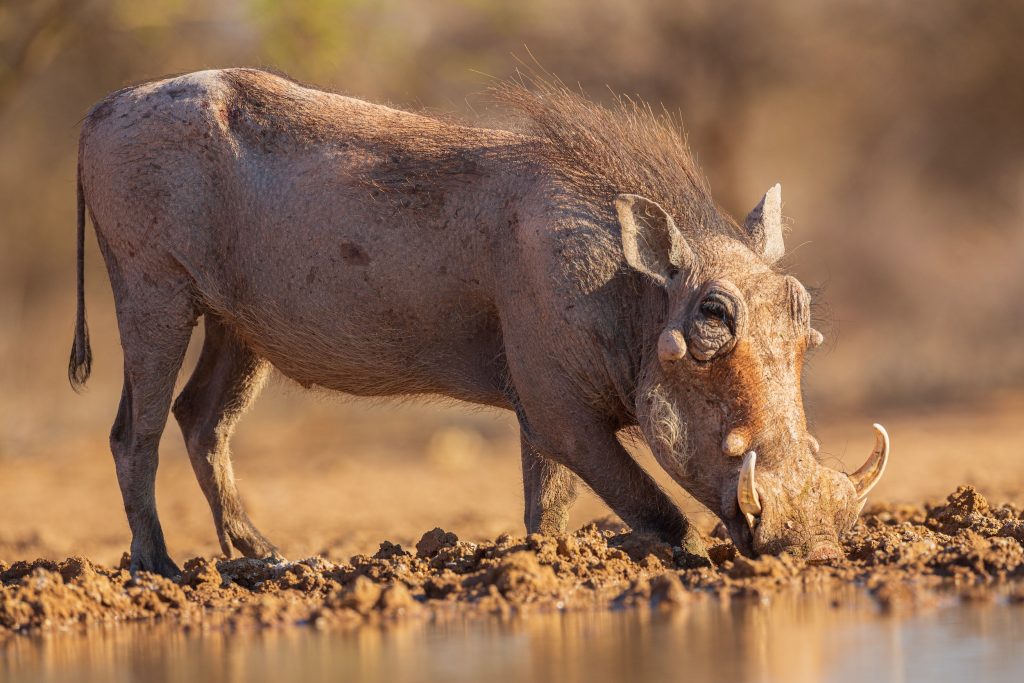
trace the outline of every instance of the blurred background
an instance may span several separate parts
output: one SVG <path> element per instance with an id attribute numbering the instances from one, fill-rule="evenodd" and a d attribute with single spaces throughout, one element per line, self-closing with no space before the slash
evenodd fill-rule
<path id="1" fill-rule="evenodd" d="M 828 341 L 807 369 L 808 414 L 833 441 L 824 447 L 838 462 L 865 456 L 871 437 L 844 426 L 859 415 L 904 420 L 903 440 L 906 481 L 921 480 L 921 464 L 944 463 L 946 478 L 971 475 L 1012 496 L 1021 480 L 993 462 L 1016 467 L 1024 367 L 1024 74 L 1024 4 L 941 0 L 917 4 L 867 0 L 744 2 L 737 0 L 311 0 L 300 2 L 262 0 L 0 0 L 0 491 L 21 515 L 38 514 L 44 498 L 71 475 L 88 480 L 87 463 L 102 467 L 87 490 L 111 518 L 110 547 L 124 543 L 126 531 L 105 444 L 120 385 L 120 360 L 109 286 L 91 231 L 87 239 L 87 292 L 97 369 L 86 397 L 74 397 L 64 379 L 74 304 L 74 174 L 79 120 L 94 102 L 120 86 L 170 73 L 234 65 L 271 67 L 332 90 L 402 107 L 452 114 L 470 122 L 495 119 L 483 90 L 493 79 L 511 76 L 521 60 L 536 63 L 600 101 L 622 92 L 679 112 L 716 200 L 740 219 L 772 183 L 782 182 L 789 233 L 787 265 L 816 292 L 817 317 Z M 386 489 L 411 466 L 433 468 L 437 484 L 409 519 L 434 520 L 445 502 L 477 518 L 464 523 L 478 534 L 514 527 L 519 514 L 515 426 L 507 416 L 423 405 L 385 407 L 311 397 L 278 379 L 241 429 L 238 468 L 264 490 L 249 499 L 275 517 L 294 502 L 276 486 L 287 466 L 298 478 L 338 471 L 337 485 L 366 498 L 366 528 L 383 534 L 409 520 L 368 521 L 392 503 Z M 76 546 L 66 513 L 55 513 L 53 525 L 0 522 L 0 552 L 59 552 Z M 212 533 L 198 489 L 191 483 L 175 514 L 203 530 L 190 547 L 212 553 Z M 476 493 L 460 496 L 439 483 L 482 468 L 501 475 L 495 484 L 470 479 Z M 172 473 L 190 476 L 176 428 L 170 426 L 163 451 Z M 888 491 L 897 498 L 935 492 L 892 482 Z M 329 542 L 326 531 L 295 543 L 310 552 Z M 26 483 L 30 467 L 51 467 L 35 488 Z M 479 494 L 494 485 L 493 511 Z M 281 533 L 297 534 L 311 512 Z M 336 505 L 339 490 L 331 489 L 322 504 Z M 344 470 L 364 466 L 369 480 Z M 330 523 L 352 518 L 339 508 Z"/>

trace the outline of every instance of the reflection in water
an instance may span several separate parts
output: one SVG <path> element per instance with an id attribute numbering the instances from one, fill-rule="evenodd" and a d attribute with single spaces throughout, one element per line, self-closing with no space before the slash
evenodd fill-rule
<path id="1" fill-rule="evenodd" d="M 33 683 L 39 681 L 180 683 L 274 681 L 356 680 L 395 683 L 418 681 L 561 681 L 749 681 L 753 682 L 884 681 L 1022 680 L 1024 653 L 1016 647 L 1024 635 L 1024 607 L 985 605 L 949 607 L 905 618 L 880 616 L 863 595 L 852 591 L 843 595 L 784 595 L 767 602 L 702 600 L 682 610 L 667 614 L 630 611 L 534 616 L 509 622 L 458 620 L 436 624 L 408 623 L 344 633 L 323 633 L 304 628 L 272 630 L 255 634 L 187 633 L 170 626 L 125 626 L 91 630 L 86 635 L 66 634 L 14 639 L 0 646 L 0 680 Z"/>

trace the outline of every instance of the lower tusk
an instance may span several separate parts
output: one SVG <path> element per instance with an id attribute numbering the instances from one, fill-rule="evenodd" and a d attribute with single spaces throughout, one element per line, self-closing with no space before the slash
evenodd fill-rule
<path id="1" fill-rule="evenodd" d="M 754 532 L 758 523 L 759 518 L 752 514 L 748 513 L 744 513 L 744 516 L 751 532 Z"/>
<path id="2" fill-rule="evenodd" d="M 737 499 L 740 510 L 748 516 L 759 516 L 763 510 L 756 487 L 755 478 L 755 471 L 757 455 L 755 451 L 748 451 L 743 460 L 737 485 Z"/>

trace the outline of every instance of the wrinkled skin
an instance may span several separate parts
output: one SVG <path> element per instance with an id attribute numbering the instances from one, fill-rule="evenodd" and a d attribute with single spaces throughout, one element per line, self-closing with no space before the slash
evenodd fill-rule
<path id="1" fill-rule="evenodd" d="M 521 104 L 550 135 L 578 126 L 577 143 L 590 125 L 607 127 L 597 143 L 565 145 L 515 133 L 468 128 L 311 89 L 259 71 L 232 69 L 197 73 L 125 89 L 95 106 L 82 127 L 79 169 L 79 256 L 87 209 L 110 275 L 124 357 L 124 388 L 110 442 L 131 534 L 131 569 L 177 574 L 165 544 L 155 502 L 156 450 L 172 404 L 225 554 L 265 557 L 279 554 L 245 514 L 232 474 L 229 439 L 240 416 L 255 399 L 271 367 L 300 384 L 363 396 L 438 395 L 514 411 L 521 426 L 526 528 L 530 532 L 563 533 L 581 479 L 629 525 L 682 547 L 694 565 L 708 563 L 700 534 L 620 443 L 619 433 L 639 426 L 664 468 L 725 522 L 744 553 L 792 551 L 825 560 L 837 552 L 837 537 L 856 517 L 857 499 L 845 475 L 817 465 L 799 396 L 801 364 L 812 334 L 803 287 L 770 268 L 781 249 L 781 222 L 755 219 L 745 230 L 720 213 L 694 177 L 684 144 L 672 133 L 615 122 L 607 112 L 560 90 L 538 98 L 520 91 Z M 649 149 L 673 144 L 683 185 L 662 187 L 661 194 L 683 193 L 679 228 L 661 206 L 641 197 L 625 202 L 615 194 L 652 184 Z M 763 510 L 752 537 L 735 501 L 740 458 L 723 453 L 723 438 L 735 428 L 744 432 L 740 450 L 757 449 Z M 69 372 L 74 386 L 84 383 L 91 363 L 80 279 L 78 319 Z M 199 317 L 207 330 L 201 358 L 182 394 L 173 400 L 174 380 Z M 731 298 L 701 309 L 712 284 Z M 689 350 L 666 361 L 660 349 Z M 676 331 L 667 346 L 660 339 L 666 330 Z"/>
<path id="2" fill-rule="evenodd" d="M 704 344 L 716 350 L 712 359 L 698 360 L 691 352 L 677 362 L 662 363 L 655 357 L 648 358 L 640 391 L 645 403 L 643 428 L 659 462 L 694 496 L 722 518 L 739 549 L 748 554 L 788 552 L 822 561 L 839 555 L 839 535 L 852 526 L 862 506 L 847 475 L 820 465 L 816 458 L 817 441 L 808 433 L 801 396 L 801 371 L 805 356 L 816 340 L 808 317 L 809 296 L 796 279 L 774 272 L 746 247 L 723 239 L 699 251 L 699 262 L 689 273 L 682 271 L 667 283 L 669 311 L 666 327 L 682 329 L 690 348 Z M 757 484 L 765 508 L 752 534 L 738 507 L 736 493 L 739 454 L 731 457 L 723 453 L 725 437 L 733 431 L 746 440 L 742 449 L 758 452 Z M 717 320 L 714 306 L 702 313 L 701 305 L 713 291 L 732 299 L 725 321 Z M 676 420 L 687 428 L 688 442 L 680 443 L 671 438 Z M 728 331 L 730 321 L 735 325 L 735 334 Z"/>
<path id="3" fill-rule="evenodd" d="M 810 329 L 809 294 L 795 278 L 775 272 L 747 247 L 722 238 L 703 244 L 694 253 L 690 269 L 682 269 L 665 284 L 670 309 L 664 330 L 681 330 L 690 352 L 678 360 L 663 363 L 654 353 L 647 357 L 640 387 L 642 427 L 656 458 L 694 497 L 721 517 L 736 545 L 745 554 L 788 552 L 818 561 L 840 556 L 839 535 L 854 524 L 862 505 L 848 476 L 817 463 L 817 441 L 808 433 L 801 393 L 801 375 L 805 354 L 820 338 Z M 732 431 L 744 439 L 739 451 L 758 452 L 757 484 L 765 508 L 753 532 L 736 505 L 737 457 L 723 454 L 725 437 Z M 687 438 L 672 438 L 683 431 Z"/>

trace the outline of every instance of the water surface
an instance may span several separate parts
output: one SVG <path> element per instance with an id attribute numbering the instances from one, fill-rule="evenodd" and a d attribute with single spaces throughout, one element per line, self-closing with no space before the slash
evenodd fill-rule
<path id="1" fill-rule="evenodd" d="M 0 647 L 0 680 L 33 683 L 45 681 L 175 683 L 350 680 L 395 683 L 427 681 L 503 683 L 507 681 L 618 682 L 683 680 L 741 682 L 896 681 L 1024 681 L 1024 607 L 1004 604 L 966 604 L 942 607 L 910 616 L 885 616 L 862 594 L 841 595 L 783 595 L 768 602 L 703 600 L 674 613 L 627 611 L 538 615 L 506 621 L 457 619 L 433 624 L 415 622 L 343 632 L 319 632 L 310 628 L 286 628 L 246 634 L 185 632 L 169 625 L 135 625 L 12 639 Z"/>

